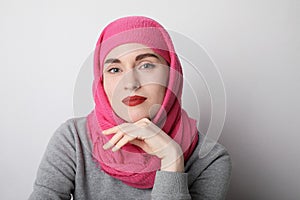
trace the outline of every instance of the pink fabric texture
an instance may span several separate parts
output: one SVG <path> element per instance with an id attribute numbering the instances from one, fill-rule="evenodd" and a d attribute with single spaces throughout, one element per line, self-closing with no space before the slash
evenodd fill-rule
<path id="1" fill-rule="evenodd" d="M 196 121 L 188 117 L 187 113 L 181 108 L 181 101 L 183 82 L 182 70 L 180 62 L 176 53 L 170 37 L 166 30 L 157 22 L 150 18 L 139 16 L 131 16 L 118 19 L 106 26 L 102 32 L 97 42 L 94 54 L 94 69 L 93 96 L 95 104 L 95 108 L 87 117 L 87 127 L 93 146 L 93 155 L 95 162 L 99 163 L 101 169 L 111 176 L 120 180 L 130 186 L 138 188 L 153 188 L 156 171 L 160 169 L 160 160 L 155 156 L 147 154 L 143 150 L 136 146 L 131 144 L 127 144 L 118 151 L 105 150 L 101 147 L 114 135 L 104 136 L 101 131 L 126 122 L 116 115 L 113 110 L 104 91 L 102 77 L 103 64 L 105 56 L 114 48 L 122 44 L 129 43 L 138 43 L 143 44 L 149 47 L 155 52 L 160 55 L 168 62 L 170 69 L 169 80 L 163 102 L 158 112 L 151 121 L 159 127 L 181 146 L 184 153 L 184 158 L 186 162 L 196 146 L 198 139 L 198 133 L 196 125 Z"/>

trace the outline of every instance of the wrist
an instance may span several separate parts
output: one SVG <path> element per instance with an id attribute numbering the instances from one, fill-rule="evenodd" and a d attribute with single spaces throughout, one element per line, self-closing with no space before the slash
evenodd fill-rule
<path id="1" fill-rule="evenodd" d="M 161 160 L 161 171 L 179 172 L 184 172 L 184 158 L 182 154 L 182 153 L 180 154 L 168 155 L 168 156 L 162 159 Z"/>

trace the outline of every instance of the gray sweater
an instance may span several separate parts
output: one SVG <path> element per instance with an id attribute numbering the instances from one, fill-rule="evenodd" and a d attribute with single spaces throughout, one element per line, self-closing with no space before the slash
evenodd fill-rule
<path id="1" fill-rule="evenodd" d="M 166 200 L 188 199 L 215 200 L 225 199 L 226 194 L 229 184 L 231 169 L 231 163 L 230 158 L 225 148 L 221 145 L 217 143 L 209 154 L 205 157 L 200 159 L 198 153 L 204 137 L 201 133 L 199 136 L 199 141 L 195 150 L 185 165 L 185 173 L 161 171 L 156 172 L 155 182 L 152 189 L 139 189 L 131 187 L 105 173 L 99 169 L 99 165 L 93 161 L 91 152 L 92 146 L 86 130 L 86 117 L 69 119 L 57 129 L 49 142 L 45 153 L 39 167 L 32 194 L 30 195 L 29 200 L 46 200 L 71 199 L 72 195 L 74 200 L 95 200 L 106 199 L 110 200 L 117 199 L 148 199 L 157 200 L 161 199 Z"/>

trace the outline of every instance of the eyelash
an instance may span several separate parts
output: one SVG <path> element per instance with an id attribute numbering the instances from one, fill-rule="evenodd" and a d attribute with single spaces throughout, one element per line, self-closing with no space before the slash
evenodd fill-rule
<path id="1" fill-rule="evenodd" d="M 111 70 L 116 70 L 114 69 L 119 70 L 121 69 L 114 67 L 112 68 L 111 68 L 108 70 L 106 71 L 113 74 L 118 73 Z"/>
<path id="2" fill-rule="evenodd" d="M 145 63 L 141 65 L 137 68 L 140 69 L 144 69 L 148 70 L 146 69 L 151 69 L 155 67 L 155 65 L 151 63 Z M 117 67 L 113 67 L 109 69 L 106 71 L 113 74 L 119 73 L 118 72 L 121 71 L 121 69 Z M 119 71 L 116 72 L 116 70 L 117 70 Z"/>
<path id="3" fill-rule="evenodd" d="M 139 68 L 143 68 L 145 66 L 150 66 L 151 69 L 155 67 L 155 65 L 151 63 L 146 63 L 142 64 Z M 149 69 L 149 67 L 145 68 L 143 69 Z"/>

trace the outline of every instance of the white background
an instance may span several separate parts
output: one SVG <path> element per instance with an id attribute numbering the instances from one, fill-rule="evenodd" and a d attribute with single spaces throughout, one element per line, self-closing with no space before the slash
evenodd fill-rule
<path id="1" fill-rule="evenodd" d="M 219 141 L 227 148 L 232 157 L 233 164 L 232 179 L 227 199 L 240 200 L 286 199 L 293 200 L 300 199 L 300 124 L 300 65 L 300 46 L 299 35 L 300 5 L 298 0 L 267 0 L 174 1 L 151 0 L 147 1 L 135 0 L 128 1 L 114 0 L 105 1 L 11 0 L 0 0 L 0 111 L 0 161 L 1 165 L 0 176 L 0 189 L 1 199 L 26 199 L 30 194 L 39 164 L 49 139 L 57 127 L 66 120 L 73 117 L 73 93 L 76 79 L 82 65 L 93 50 L 98 37 L 103 27 L 112 20 L 127 15 L 144 15 L 154 18 L 169 29 L 182 33 L 204 47 L 217 65 L 223 78 L 227 95 L 227 115 L 223 131 Z"/>

